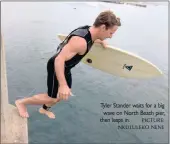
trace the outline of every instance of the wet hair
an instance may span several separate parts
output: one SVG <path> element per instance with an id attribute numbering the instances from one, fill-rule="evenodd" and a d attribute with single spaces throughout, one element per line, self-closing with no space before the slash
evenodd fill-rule
<path id="1" fill-rule="evenodd" d="M 110 28 L 116 25 L 117 26 L 121 26 L 120 18 L 118 17 L 116 17 L 116 16 L 112 11 L 108 10 L 106 11 L 104 11 L 99 14 L 95 20 L 93 25 L 96 27 L 98 27 L 104 24 L 106 27 L 106 29 Z"/>

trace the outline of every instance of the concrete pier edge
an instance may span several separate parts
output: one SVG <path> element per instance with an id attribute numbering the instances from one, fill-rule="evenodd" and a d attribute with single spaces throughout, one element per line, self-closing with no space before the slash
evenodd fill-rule
<path id="1" fill-rule="evenodd" d="M 15 106 L 9 104 L 8 95 L 7 77 L 6 68 L 6 63 L 5 50 L 4 41 L 1 33 L 1 143 L 20 143 L 24 144 L 28 143 L 28 134 L 27 119 L 25 118 L 20 117 Z"/>

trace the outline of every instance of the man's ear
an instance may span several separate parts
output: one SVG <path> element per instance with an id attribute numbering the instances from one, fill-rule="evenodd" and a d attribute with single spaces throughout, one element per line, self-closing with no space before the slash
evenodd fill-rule
<path id="1" fill-rule="evenodd" d="M 106 26 L 103 24 L 100 26 L 102 31 L 105 31 L 106 30 Z"/>

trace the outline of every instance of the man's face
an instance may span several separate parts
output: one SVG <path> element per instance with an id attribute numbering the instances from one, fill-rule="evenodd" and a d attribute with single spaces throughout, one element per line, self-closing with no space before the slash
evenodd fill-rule
<path id="1" fill-rule="evenodd" d="M 108 38 L 112 38 L 112 35 L 117 31 L 118 27 L 117 25 L 116 27 L 116 25 L 110 28 L 106 29 L 105 25 L 102 25 L 100 28 L 100 33 L 99 31 L 100 35 L 99 33 L 100 36 L 99 36 L 101 40 L 107 39 Z"/>

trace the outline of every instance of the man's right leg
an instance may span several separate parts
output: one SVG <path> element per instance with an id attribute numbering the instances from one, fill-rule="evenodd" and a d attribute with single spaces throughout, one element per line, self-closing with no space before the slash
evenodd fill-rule
<path id="1" fill-rule="evenodd" d="M 54 119 L 55 118 L 55 114 L 52 112 L 48 110 L 52 107 L 50 106 L 52 106 L 59 102 L 60 100 L 60 98 L 56 98 L 53 102 L 48 104 L 44 104 L 39 110 L 40 113 L 43 114 L 47 115 L 48 117 Z"/>
<path id="2" fill-rule="evenodd" d="M 55 99 L 50 97 L 49 97 L 47 93 L 43 93 L 45 94 L 41 94 L 35 95 L 31 97 L 20 99 L 15 101 L 15 103 L 21 117 L 29 117 L 26 107 L 26 105 L 41 105 L 45 103 L 48 104 L 55 102 Z"/>
<path id="3" fill-rule="evenodd" d="M 46 103 L 44 103 L 43 107 L 40 108 L 39 111 L 41 114 L 45 114 L 46 115 L 50 118 L 54 119 L 55 118 L 55 114 L 52 112 L 48 110 L 52 107 L 50 106 L 52 106 L 59 102 L 61 100 L 59 99 L 61 98 L 57 97 L 58 91 L 58 81 L 57 81 L 55 73 L 54 72 L 54 77 L 50 79 L 49 75 L 48 78 L 48 95 L 53 98 L 54 98 L 54 101 L 53 102 L 48 104 Z M 71 88 L 72 82 L 72 77 L 70 72 L 69 74 L 65 74 L 65 76 L 67 83 L 69 87 L 70 88 Z M 53 85 L 52 83 L 53 81 Z"/>
<path id="4" fill-rule="evenodd" d="M 49 60 L 47 64 L 47 91 L 48 97 L 49 97 L 54 100 L 50 103 L 45 103 L 45 102 L 41 105 L 43 105 L 39 110 L 40 113 L 43 114 L 47 115 L 50 118 L 55 118 L 55 116 L 53 112 L 49 111 L 49 108 L 54 105 L 61 100 L 60 99 L 60 98 L 57 97 L 58 91 L 58 86 L 59 88 L 58 82 L 55 71 L 54 65 L 55 57 L 57 56 L 55 56 L 50 59 Z"/>

